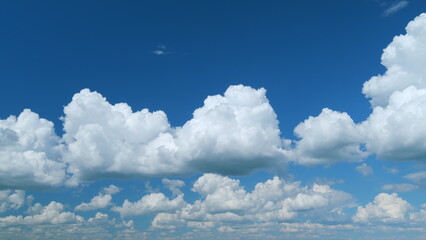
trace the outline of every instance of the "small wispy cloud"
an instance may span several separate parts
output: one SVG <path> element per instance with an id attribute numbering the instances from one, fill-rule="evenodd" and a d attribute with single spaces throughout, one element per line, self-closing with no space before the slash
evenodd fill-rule
<path id="1" fill-rule="evenodd" d="M 408 1 L 400 1 L 393 4 L 384 11 L 383 16 L 386 17 L 395 13 L 406 7 L 409 3 Z"/>
<path id="2" fill-rule="evenodd" d="M 360 173 L 365 176 L 367 176 L 373 174 L 373 169 L 365 163 L 363 163 L 363 164 L 356 167 L 355 169 Z"/>
<path id="3" fill-rule="evenodd" d="M 164 45 L 158 45 L 156 50 L 152 51 L 152 53 L 159 56 L 164 55 L 170 54 L 172 53 L 166 50 L 166 46 Z"/>

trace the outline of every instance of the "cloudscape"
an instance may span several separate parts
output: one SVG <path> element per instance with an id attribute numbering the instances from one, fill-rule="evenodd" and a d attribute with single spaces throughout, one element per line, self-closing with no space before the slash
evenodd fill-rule
<path id="1" fill-rule="evenodd" d="M 0 230 L 0 239 L 398 239 L 426 239 L 426 12 L 426 4 L 421 1 L 371 1 L 354 3 L 315 1 L 285 2 L 207 2 L 192 1 L 136 2 L 55 2 L 2 2 L 2 25 L 0 72 Z"/>

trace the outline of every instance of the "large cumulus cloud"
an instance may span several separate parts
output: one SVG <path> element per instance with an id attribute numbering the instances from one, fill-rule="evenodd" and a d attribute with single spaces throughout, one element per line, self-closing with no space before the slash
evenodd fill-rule
<path id="1" fill-rule="evenodd" d="M 414 86 L 418 88 L 426 88 L 426 70 L 424 66 L 424 62 L 426 58 L 426 14 L 423 13 L 408 24 L 406 28 L 407 34 L 396 36 L 384 51 L 382 57 L 382 64 L 388 69 L 384 74 L 373 77 L 368 81 L 364 83 L 363 92 L 367 97 L 371 98 L 371 102 L 373 106 L 385 106 L 388 104 L 390 96 L 396 91 L 402 90 L 410 86 Z"/>
<path id="2" fill-rule="evenodd" d="M 45 119 L 39 117 L 39 115 L 26 109 L 18 117 L 12 116 L 3 120 L 0 119 L 0 188 L 41 188 L 61 185 L 65 177 L 65 165 L 61 161 L 61 149 L 60 140 L 54 132 L 53 123 Z"/>
<path id="3" fill-rule="evenodd" d="M 165 113 L 161 111 L 151 112 L 147 109 L 135 112 L 126 104 L 122 103 L 112 105 L 98 93 L 85 89 L 74 96 L 72 102 L 65 107 L 64 126 L 65 134 L 63 138 L 67 146 L 64 159 L 74 177 L 68 182 L 75 185 L 80 180 L 92 180 L 104 177 L 142 177 L 167 176 L 193 172 L 215 172 L 225 174 L 244 174 L 256 169 L 270 166 L 274 163 L 284 159 L 284 152 L 281 148 L 280 132 L 276 115 L 269 103 L 264 90 L 239 85 L 229 87 L 223 95 L 209 96 L 204 102 L 204 106 L 194 111 L 193 118 L 180 127 L 172 128 L 169 124 Z"/>

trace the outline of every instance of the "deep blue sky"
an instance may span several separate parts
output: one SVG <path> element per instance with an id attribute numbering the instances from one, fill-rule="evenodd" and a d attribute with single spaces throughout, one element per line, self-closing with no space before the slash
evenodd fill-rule
<path id="1" fill-rule="evenodd" d="M 84 88 L 99 91 L 112 102 L 127 102 L 135 111 L 145 107 L 154 110 L 164 110 L 173 125 L 180 125 L 189 119 L 193 110 L 201 106 L 205 96 L 222 93 L 230 84 L 243 84 L 255 87 L 264 87 L 281 123 L 281 128 L 286 136 L 291 137 L 293 127 L 308 116 L 318 114 L 323 107 L 349 112 L 357 122 L 366 118 L 369 105 L 361 93 L 362 83 L 373 75 L 385 71 L 379 62 L 382 50 L 391 40 L 393 36 L 403 32 L 406 23 L 414 18 L 426 5 L 423 1 L 413 1 L 403 10 L 392 16 L 383 17 L 383 8 L 378 1 L 363 0 L 359 1 L 267 1 L 191 1 L 128 1 L 119 3 L 115 1 L 2 1 L 0 8 L 1 36 L 0 41 L 0 78 L 2 82 L 0 101 L 4 103 L 0 111 L 3 118 L 29 108 L 60 125 L 58 118 L 62 115 L 62 106 L 69 102 L 73 94 Z M 158 56 L 151 53 L 163 44 L 171 54 Z"/>

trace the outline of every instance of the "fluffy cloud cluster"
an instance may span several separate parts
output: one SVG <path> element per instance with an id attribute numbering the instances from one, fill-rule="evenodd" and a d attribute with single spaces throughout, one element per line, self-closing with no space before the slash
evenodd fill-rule
<path id="1" fill-rule="evenodd" d="M 194 228 L 209 228 L 227 223 L 259 223 L 275 221 L 292 221 L 296 220 L 329 222 L 340 221 L 349 218 L 343 213 L 344 208 L 353 207 L 353 198 L 347 193 L 333 189 L 326 185 L 315 184 L 311 187 L 301 186 L 300 182 L 287 182 L 277 177 L 257 184 L 252 192 L 247 192 L 238 180 L 214 174 L 204 174 L 193 184 L 192 191 L 199 193 L 202 198 L 191 204 L 185 202 L 182 195 L 170 200 L 161 193 L 154 193 L 145 196 L 134 204 L 126 200 L 122 206 L 114 209 L 124 217 L 147 214 L 158 213 L 151 224 L 153 229 L 168 229 L 183 226 Z"/>
<path id="2" fill-rule="evenodd" d="M 59 224 L 75 222 L 84 220 L 83 218 L 70 212 L 65 212 L 63 204 L 53 201 L 46 206 L 42 206 L 38 203 L 32 207 L 29 211 L 33 214 L 25 217 L 21 216 L 9 216 L 0 218 L 0 226 L 21 225 L 23 224 L 28 225 L 51 224 Z"/>
<path id="3" fill-rule="evenodd" d="M 106 177 L 121 178 L 170 176 L 194 172 L 215 172 L 225 174 L 246 174 L 256 169 L 269 167 L 279 162 L 284 163 L 284 152 L 281 148 L 280 132 L 276 115 L 268 101 L 265 89 L 256 89 L 239 85 L 229 87 L 223 95 L 209 96 L 204 102 L 204 106 L 194 111 L 193 118 L 180 127 L 171 127 L 164 112 L 160 111 L 151 112 L 147 109 L 134 112 L 126 103 L 110 104 L 101 94 L 85 89 L 74 95 L 73 99 L 64 109 L 64 134 L 62 139 L 55 135 L 52 123 L 27 109 L 17 117 L 12 116 L 5 120 L 0 120 L 0 164 L 0 187 L 28 188 L 63 185 L 65 181 L 68 186 L 75 186 L 81 181 L 90 181 Z"/>

